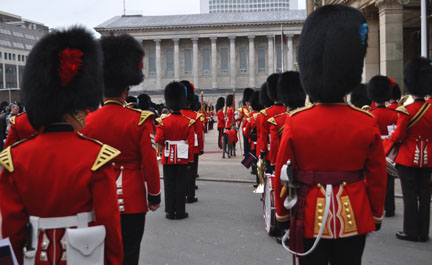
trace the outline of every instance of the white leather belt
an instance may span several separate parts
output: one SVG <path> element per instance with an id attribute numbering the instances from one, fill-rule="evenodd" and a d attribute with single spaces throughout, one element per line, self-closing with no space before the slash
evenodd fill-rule
<path id="1" fill-rule="evenodd" d="M 78 213 L 77 215 L 64 217 L 39 218 L 38 219 L 38 228 L 41 229 L 55 229 L 73 227 L 87 227 L 90 222 L 94 221 L 94 213 L 95 212 L 92 211 L 88 212 Z M 33 216 L 29 217 L 32 219 Z"/>

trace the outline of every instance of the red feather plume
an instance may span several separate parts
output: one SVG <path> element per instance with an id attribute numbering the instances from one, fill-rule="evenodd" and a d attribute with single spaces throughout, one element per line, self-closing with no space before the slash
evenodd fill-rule
<path id="1" fill-rule="evenodd" d="M 82 65 L 83 62 L 81 58 L 84 54 L 83 52 L 77 49 L 71 49 L 67 48 L 59 52 L 60 61 L 60 65 L 58 71 L 61 81 L 61 86 L 65 87 L 66 86 L 74 79 Z"/>

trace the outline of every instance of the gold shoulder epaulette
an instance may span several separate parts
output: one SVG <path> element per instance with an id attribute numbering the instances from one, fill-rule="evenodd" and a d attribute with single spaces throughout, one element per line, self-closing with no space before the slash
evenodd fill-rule
<path id="1" fill-rule="evenodd" d="M 10 146 L 6 148 L 0 153 L 0 165 L 1 165 L 7 170 L 11 173 L 14 172 L 14 168 L 11 153 L 11 146 Z"/>
<path id="2" fill-rule="evenodd" d="M 108 145 L 104 144 L 103 144 L 91 169 L 91 171 L 95 171 L 97 170 L 110 161 L 119 155 L 120 155 L 121 152 L 118 150 Z"/>
<path id="3" fill-rule="evenodd" d="M 155 119 L 159 124 L 163 126 L 162 118 L 160 117 Z"/>
<path id="4" fill-rule="evenodd" d="M 277 124 L 274 118 L 275 117 L 272 117 L 268 119 L 267 122 L 268 122 L 276 126 L 277 126 Z"/>
<path id="5" fill-rule="evenodd" d="M 189 127 L 193 125 L 196 121 L 197 120 L 191 119 L 190 119 L 189 123 Z"/>
<path id="6" fill-rule="evenodd" d="M 263 114 L 263 115 L 267 116 L 267 108 L 264 109 L 259 112 Z"/>
<path id="7" fill-rule="evenodd" d="M 315 105 L 316 104 L 310 104 L 310 105 L 300 108 L 297 109 L 293 111 L 289 114 L 291 117 L 297 114 L 306 110 L 312 109 Z"/>
<path id="8" fill-rule="evenodd" d="M 246 120 L 249 124 L 250 122 L 250 118 L 246 118 Z"/>
<path id="9" fill-rule="evenodd" d="M 255 113 L 254 112 L 253 117 L 256 122 L 257 118 L 257 117 L 259 113 Z"/>
<path id="10" fill-rule="evenodd" d="M 140 119 L 138 125 L 139 126 L 141 126 L 148 118 L 153 116 L 155 115 L 154 113 L 150 111 L 144 110 L 145 111 L 141 111 L 141 114 Z"/>
<path id="11" fill-rule="evenodd" d="M 238 108 L 237 110 L 239 113 L 242 112 L 242 108 Z"/>
<path id="12" fill-rule="evenodd" d="M 361 109 L 353 105 L 349 104 L 347 104 L 349 107 L 355 110 L 363 113 L 366 114 L 371 117 L 374 117 L 373 114 L 366 110 Z"/>
<path id="13" fill-rule="evenodd" d="M 202 113 L 195 113 L 197 114 L 195 120 L 199 120 L 198 119 L 204 116 L 203 115 Z"/>
<path id="14" fill-rule="evenodd" d="M 16 116 L 13 116 L 9 118 L 10 123 L 15 125 L 15 120 Z"/>
<path id="15" fill-rule="evenodd" d="M 396 108 L 396 111 L 399 112 L 403 113 L 407 115 L 410 115 L 406 108 L 404 106 L 400 106 Z"/>

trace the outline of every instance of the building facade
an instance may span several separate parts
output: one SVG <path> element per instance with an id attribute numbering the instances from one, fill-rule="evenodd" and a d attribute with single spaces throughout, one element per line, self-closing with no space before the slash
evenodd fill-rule
<path id="1" fill-rule="evenodd" d="M 305 17 L 305 10 L 295 11 L 286 11 L 243 13 L 203 14 L 148 17 L 140 16 L 127 16 L 115 17 L 96 27 L 95 30 L 102 34 L 117 33 L 129 33 L 141 42 L 145 50 L 144 65 L 143 71 L 146 77 L 141 85 L 133 88 L 131 92 L 148 91 L 161 91 L 170 82 L 174 80 L 190 80 L 199 90 L 226 91 L 236 88 L 260 87 L 270 73 L 296 69 L 296 53 L 300 34 Z M 287 41 L 281 44 L 281 32 L 282 28 Z"/>
<path id="2" fill-rule="evenodd" d="M 290 10 L 290 0 L 206 0 L 207 3 L 200 2 L 208 7 L 208 13 L 215 13 L 248 12 L 253 12 L 276 11 Z"/>

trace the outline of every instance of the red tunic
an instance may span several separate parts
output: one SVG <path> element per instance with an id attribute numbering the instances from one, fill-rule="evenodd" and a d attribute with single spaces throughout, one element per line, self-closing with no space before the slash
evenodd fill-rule
<path id="1" fill-rule="evenodd" d="M 201 120 L 202 116 L 202 114 L 195 112 L 191 110 L 180 110 L 181 114 L 193 120 L 195 120 L 195 122 L 192 127 L 193 127 L 194 131 L 194 144 L 193 146 L 194 154 L 199 154 L 201 150 L 202 152 L 204 149 L 203 135 L 204 131 L 203 128 L 203 124 Z"/>
<path id="2" fill-rule="evenodd" d="M 224 113 L 222 109 L 221 109 L 217 111 L 217 117 L 218 121 L 217 124 L 217 128 L 225 128 L 225 117 Z"/>
<path id="3" fill-rule="evenodd" d="M 268 139 L 270 131 L 270 123 L 267 122 L 267 120 L 279 114 L 286 112 L 286 107 L 280 104 L 277 105 L 274 105 L 268 108 L 261 111 L 261 113 L 265 116 L 264 118 L 259 120 L 259 136 L 258 146 L 257 150 L 259 150 L 259 152 L 266 152 L 266 156 L 265 158 L 266 160 L 270 160 L 271 155 L 269 154 L 269 150 L 268 146 L 269 142 Z M 258 156 L 261 153 L 257 153 Z"/>
<path id="4" fill-rule="evenodd" d="M 121 214 L 143 213 L 148 211 L 147 199 L 157 201 L 160 194 L 160 178 L 158 165 L 156 155 L 156 145 L 154 141 L 154 134 L 155 126 L 153 120 L 153 112 L 147 111 L 141 111 L 127 108 L 117 101 L 107 101 L 103 107 L 89 114 L 86 119 L 86 125 L 81 133 L 110 145 L 121 151 L 121 155 L 114 159 L 115 167 L 118 177 L 122 169 L 122 182 L 123 194 L 119 194 L 119 203 Z"/>
<path id="5" fill-rule="evenodd" d="M 376 120 L 382 136 L 387 135 L 389 134 L 387 126 L 390 125 L 395 125 L 397 122 L 398 116 L 396 111 L 391 109 L 389 109 L 384 106 L 377 106 L 376 108 L 370 111 L 374 116 Z"/>
<path id="6" fill-rule="evenodd" d="M 430 104 L 423 101 L 417 101 L 407 106 L 398 108 L 399 116 L 396 129 L 391 136 L 390 140 L 397 143 L 400 143 L 399 151 L 395 161 L 397 163 L 409 167 L 423 167 L 430 168 L 432 167 L 432 163 L 431 159 L 428 159 L 428 154 L 432 154 L 432 109 Z M 424 104 L 425 110 L 422 116 L 417 119 L 413 119 L 413 117 L 420 109 Z"/>
<path id="7" fill-rule="evenodd" d="M 223 133 L 226 133 L 228 135 L 230 144 L 235 143 L 239 142 L 238 141 L 237 132 L 235 129 L 229 129 L 231 130 L 227 130 Z"/>
<path id="8" fill-rule="evenodd" d="M 268 121 L 270 124 L 270 159 L 271 165 L 275 165 L 280 143 L 280 141 L 284 128 L 285 121 L 288 115 L 290 113 L 286 112 L 277 115 L 272 118 L 268 119 Z"/>
<path id="9" fill-rule="evenodd" d="M 10 118 L 11 124 L 6 141 L 5 140 L 4 148 L 5 148 L 13 144 L 18 141 L 25 139 L 31 136 L 37 132 L 33 129 L 33 128 L 28 120 L 26 112 L 21 114 Z"/>
<path id="10" fill-rule="evenodd" d="M 193 150 L 194 144 L 194 128 L 195 120 L 194 120 L 182 115 L 179 111 L 178 113 L 175 112 L 162 119 L 158 126 L 156 135 L 155 140 L 159 145 L 163 146 L 162 157 L 162 164 L 186 164 L 194 162 L 194 154 Z M 174 151 L 173 157 L 165 157 L 164 152 L 166 146 L 164 141 L 185 141 L 189 145 L 188 154 L 188 159 L 177 158 Z"/>
<path id="11" fill-rule="evenodd" d="M 227 121 L 225 127 L 226 128 L 230 128 L 235 125 L 234 115 L 234 111 L 232 107 L 228 107 L 226 117 L 227 115 Z"/>
<path id="12" fill-rule="evenodd" d="M 116 196 L 115 174 L 111 162 L 112 156 L 101 163 L 101 168 L 93 168 L 99 158 L 98 154 L 103 151 L 105 146 L 79 136 L 78 136 L 69 125 L 70 131 L 44 132 L 24 142 L 5 149 L 2 154 L 10 154 L 10 163 L 2 159 L 3 170 L 0 177 L 0 206 L 2 217 L 2 236 L 10 238 L 20 265 L 23 259 L 23 250 L 26 239 L 25 223 L 29 221 L 29 216 L 48 217 L 60 217 L 71 216 L 94 209 L 95 219 L 94 225 L 102 224 L 106 228 L 105 251 L 105 264 L 122 264 L 123 252 L 119 211 Z M 51 229 L 40 233 L 41 238 L 43 234 L 50 236 L 50 240 L 45 252 L 51 260 L 56 257 L 56 262 L 63 260 L 60 264 L 64 265 L 65 261 L 62 258 L 64 250 L 60 242 L 64 235 L 64 229 Z M 51 264 L 47 261 L 43 262 L 39 259 L 42 248 L 39 244 L 36 260 L 36 264 Z M 9 166 L 13 164 L 13 170 Z"/>
<path id="13" fill-rule="evenodd" d="M 383 215 L 386 184 L 386 163 L 379 130 L 375 120 L 371 114 L 351 106 L 342 104 L 323 104 L 311 105 L 293 112 L 286 122 L 277 158 L 275 174 L 276 179 L 275 186 L 277 219 L 284 220 L 287 216 L 280 216 L 283 211 L 283 202 L 279 195 L 281 190 L 280 176 L 281 168 L 289 158 L 292 162 L 295 172 L 303 171 L 334 172 L 362 171 L 364 175 L 364 181 L 359 181 L 349 184 L 333 185 L 333 201 L 325 230 L 322 238 L 339 238 L 367 233 L 375 230 L 374 222 L 380 222 Z M 305 198 L 304 219 L 304 238 L 312 238 L 317 236 L 320 226 L 324 205 L 324 186 L 312 185 L 308 190 Z"/>
<path id="14" fill-rule="evenodd" d="M 244 135 L 248 138 L 251 145 L 251 150 L 255 150 L 256 148 L 256 141 L 253 140 L 249 137 L 251 137 L 251 133 L 256 127 L 256 122 L 255 117 L 259 114 L 255 111 L 253 111 L 248 115 L 250 115 L 248 119 L 247 119 L 248 121 L 244 130 Z"/>
<path id="15" fill-rule="evenodd" d="M 400 106 L 399 105 L 397 102 L 396 102 L 392 103 L 386 107 L 389 109 L 397 110 L 395 109 Z"/>

